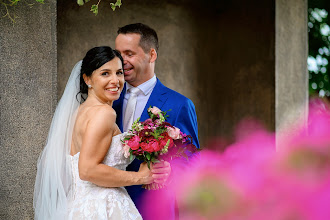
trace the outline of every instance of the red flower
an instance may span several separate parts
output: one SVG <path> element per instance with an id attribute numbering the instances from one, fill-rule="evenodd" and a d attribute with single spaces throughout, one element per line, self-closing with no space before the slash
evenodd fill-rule
<path id="1" fill-rule="evenodd" d="M 138 135 L 143 139 L 147 138 L 151 136 L 152 130 L 150 129 L 144 129 L 140 131 Z"/>
<path id="2" fill-rule="evenodd" d="M 140 148 L 132 152 L 132 154 L 138 156 L 139 155 L 143 155 L 144 151 Z"/>
<path id="3" fill-rule="evenodd" d="M 145 151 L 150 152 L 148 153 L 159 151 L 161 150 L 161 146 L 159 146 L 159 144 L 156 139 L 155 139 L 151 137 L 148 138 L 144 140 L 146 141 L 141 143 L 141 148 Z"/>
<path id="4" fill-rule="evenodd" d="M 142 150 L 150 153 L 154 150 L 153 149 L 148 143 L 144 142 L 142 142 L 141 145 Z"/>
<path id="5" fill-rule="evenodd" d="M 167 132 L 165 132 L 160 135 L 164 137 L 162 138 L 158 141 L 161 148 L 161 149 L 167 144 L 168 140 L 170 140 L 170 144 L 169 144 L 168 148 L 171 148 L 174 144 L 173 139 L 170 137 L 169 136 Z"/>
<path id="6" fill-rule="evenodd" d="M 137 150 L 139 148 L 139 144 L 140 140 L 139 136 L 132 136 L 129 140 L 125 141 L 128 146 L 133 150 Z"/>
<path id="7" fill-rule="evenodd" d="M 159 151 L 162 149 L 161 145 L 159 145 L 158 141 L 154 140 L 152 142 L 148 142 L 151 143 L 152 146 L 154 150 L 154 152 Z"/>

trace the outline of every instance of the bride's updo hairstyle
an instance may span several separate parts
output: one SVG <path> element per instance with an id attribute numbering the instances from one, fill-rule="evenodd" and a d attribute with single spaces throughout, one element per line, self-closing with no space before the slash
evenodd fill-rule
<path id="1" fill-rule="evenodd" d="M 90 77 L 95 70 L 101 67 L 101 66 L 117 57 L 121 60 L 122 64 L 122 66 L 124 62 L 122 57 L 118 51 L 117 50 L 113 50 L 111 47 L 107 46 L 103 46 L 99 47 L 95 47 L 91 49 L 88 51 L 83 59 L 81 68 L 80 77 L 80 90 L 78 94 L 82 95 L 81 96 L 81 102 L 83 102 L 86 100 L 88 93 L 88 87 L 85 82 L 83 78 L 83 74 L 84 74 L 89 77 Z"/>

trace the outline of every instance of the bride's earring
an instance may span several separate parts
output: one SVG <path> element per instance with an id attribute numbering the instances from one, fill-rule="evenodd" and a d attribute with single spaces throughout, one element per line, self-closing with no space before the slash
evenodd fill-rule
<path id="1" fill-rule="evenodd" d="M 88 88 L 92 88 L 92 86 L 88 84 L 88 86 L 87 84 Z"/>

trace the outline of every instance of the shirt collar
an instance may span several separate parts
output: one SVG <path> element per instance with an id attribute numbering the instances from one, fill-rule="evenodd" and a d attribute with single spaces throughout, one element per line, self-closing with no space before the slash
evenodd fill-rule
<path id="1" fill-rule="evenodd" d="M 152 90 L 156 84 L 157 83 L 157 79 L 155 74 L 152 78 L 138 86 L 137 87 L 142 91 L 144 95 L 148 95 Z M 126 94 L 127 92 L 130 88 L 133 88 L 133 86 L 128 83 L 126 83 Z"/>

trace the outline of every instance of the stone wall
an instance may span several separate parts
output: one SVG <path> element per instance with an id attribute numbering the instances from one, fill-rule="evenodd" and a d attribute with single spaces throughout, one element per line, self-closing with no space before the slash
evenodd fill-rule
<path id="1" fill-rule="evenodd" d="M 44 146 L 56 101 L 56 74 L 57 70 L 56 57 L 56 1 L 47 1 L 44 5 L 36 4 L 32 7 L 23 6 L 17 7 L 16 13 L 18 17 L 14 25 L 7 18 L 0 18 L 0 73 L 1 77 L 0 84 L 0 142 L 0 219 L 6 220 L 15 219 L 19 220 L 26 219 L 33 219 L 33 194 L 36 171 L 36 163 L 39 155 Z"/>

